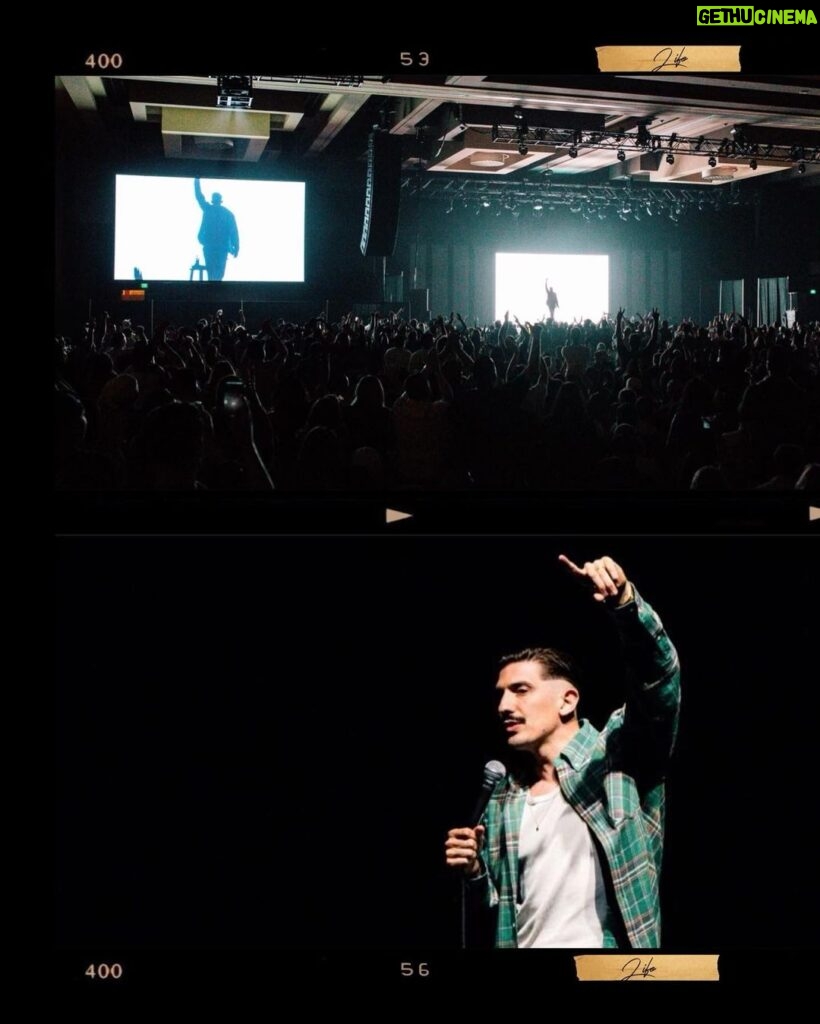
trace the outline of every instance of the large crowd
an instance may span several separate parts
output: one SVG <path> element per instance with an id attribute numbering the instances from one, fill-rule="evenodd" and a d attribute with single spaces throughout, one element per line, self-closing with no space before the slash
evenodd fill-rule
<path id="1" fill-rule="evenodd" d="M 513 315 L 484 326 L 453 314 L 422 323 L 397 313 L 360 318 L 350 313 L 331 323 L 318 316 L 303 323 L 234 321 L 215 313 L 189 325 L 160 324 L 154 331 L 106 316 L 56 340 L 55 435 L 57 488 L 68 490 L 206 490 L 280 489 L 289 491 L 472 490 L 785 490 L 820 487 L 820 323 L 756 326 L 731 313 L 701 325 L 687 319 L 675 324 L 653 312 L 577 323 L 520 323 Z"/>

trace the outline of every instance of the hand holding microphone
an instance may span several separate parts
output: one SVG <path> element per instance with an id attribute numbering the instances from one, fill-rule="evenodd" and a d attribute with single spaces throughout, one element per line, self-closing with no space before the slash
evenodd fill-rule
<path id="1" fill-rule="evenodd" d="M 461 869 L 466 877 L 473 877 L 479 874 L 481 867 L 479 857 L 484 846 L 485 836 L 485 827 L 479 823 L 484 813 L 495 785 L 506 776 L 506 768 L 499 761 L 490 761 L 485 765 L 481 792 L 472 815 L 473 826 L 452 829 L 448 832 L 445 844 L 445 854 L 448 867 Z"/>

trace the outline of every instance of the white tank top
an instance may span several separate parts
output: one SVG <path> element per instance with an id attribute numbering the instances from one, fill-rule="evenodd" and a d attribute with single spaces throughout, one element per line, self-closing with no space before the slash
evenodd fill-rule
<path id="1" fill-rule="evenodd" d="M 557 788 L 543 795 L 531 796 L 527 790 L 519 840 L 519 890 L 517 906 L 517 943 L 519 947 L 596 948 L 615 945 L 612 914 L 608 905 L 603 870 L 589 829 Z"/>

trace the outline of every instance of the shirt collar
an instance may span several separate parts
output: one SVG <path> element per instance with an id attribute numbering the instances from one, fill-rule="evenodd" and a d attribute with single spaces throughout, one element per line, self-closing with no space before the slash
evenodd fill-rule
<path id="1" fill-rule="evenodd" d="M 573 770 L 579 770 L 589 761 L 599 735 L 598 731 L 589 721 L 584 719 L 580 722 L 580 727 L 573 737 L 561 751 L 556 760 L 565 760 Z"/>

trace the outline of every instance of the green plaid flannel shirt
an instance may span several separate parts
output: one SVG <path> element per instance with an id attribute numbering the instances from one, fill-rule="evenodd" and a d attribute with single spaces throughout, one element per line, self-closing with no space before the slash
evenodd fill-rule
<path id="1" fill-rule="evenodd" d="M 662 857 L 666 769 L 676 736 L 680 701 L 680 674 L 677 654 L 656 613 L 634 590 L 634 600 L 611 612 L 622 638 L 629 692 L 625 705 L 612 713 L 602 732 L 585 720 L 556 760 L 556 772 L 563 795 L 588 826 L 597 842 L 631 949 L 660 947 L 659 877 Z M 518 891 L 518 841 L 526 793 L 510 775 L 496 786 L 485 813 L 486 845 L 482 855 L 482 871 L 470 886 L 482 888 L 485 902 L 497 910 L 495 946 L 516 947 L 516 895 Z"/>

